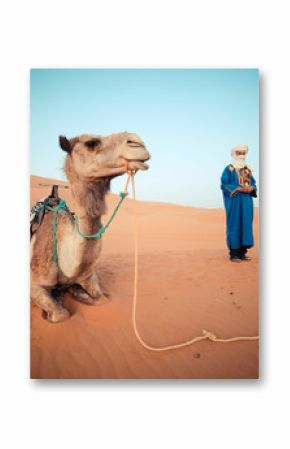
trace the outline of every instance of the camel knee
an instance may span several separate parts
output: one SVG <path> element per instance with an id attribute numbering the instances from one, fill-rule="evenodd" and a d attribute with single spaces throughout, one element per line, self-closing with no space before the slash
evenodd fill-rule
<path id="1" fill-rule="evenodd" d="M 54 323 L 62 321 L 68 318 L 70 315 L 69 311 L 63 307 L 60 303 L 56 302 L 53 297 L 48 290 L 43 287 L 34 285 L 31 288 L 31 298 L 34 303 L 44 311 L 48 320 L 49 321 Z"/>

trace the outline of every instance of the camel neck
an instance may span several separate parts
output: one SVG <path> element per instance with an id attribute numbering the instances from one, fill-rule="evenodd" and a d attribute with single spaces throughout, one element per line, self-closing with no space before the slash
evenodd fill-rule
<path id="1" fill-rule="evenodd" d="M 86 215 L 82 215 L 81 210 L 77 208 L 76 209 L 76 214 L 78 222 L 78 225 L 81 232 L 83 234 L 89 235 L 96 234 L 102 226 L 101 221 L 101 217 L 91 217 Z"/>
<path id="2" fill-rule="evenodd" d="M 79 226 L 83 234 L 92 234 L 97 232 L 101 226 L 101 216 L 106 212 L 105 196 L 108 189 L 106 183 L 101 179 L 100 181 L 93 183 L 89 183 L 77 182 L 71 183 L 71 187 L 75 202 L 75 212 L 78 218 Z"/>

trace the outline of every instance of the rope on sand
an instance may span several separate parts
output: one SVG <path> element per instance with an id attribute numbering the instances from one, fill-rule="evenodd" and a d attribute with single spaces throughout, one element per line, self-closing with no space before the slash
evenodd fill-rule
<path id="1" fill-rule="evenodd" d="M 229 338 L 225 339 L 219 338 L 212 332 L 205 330 L 202 331 L 202 335 L 179 343 L 158 347 L 152 346 L 146 343 L 138 331 L 136 320 L 137 298 L 138 276 L 138 232 L 137 221 L 136 196 L 134 178 L 136 171 L 134 170 L 127 170 L 128 176 L 124 190 L 127 195 L 128 193 L 128 185 L 131 178 L 133 200 L 135 213 L 133 214 L 134 232 L 134 289 L 133 293 L 132 316 L 133 327 L 135 336 L 141 345 L 148 350 L 158 352 L 166 351 L 180 348 L 188 346 L 203 340 L 209 340 L 218 343 L 229 343 L 237 341 L 248 341 L 259 340 L 259 336 L 242 336 Z"/>

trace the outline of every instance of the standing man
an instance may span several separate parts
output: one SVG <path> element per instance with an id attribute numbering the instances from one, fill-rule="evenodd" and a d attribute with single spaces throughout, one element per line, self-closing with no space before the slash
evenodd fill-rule
<path id="1" fill-rule="evenodd" d="M 226 231 L 227 245 L 229 249 L 229 254 L 231 262 L 240 262 L 243 260 L 251 260 L 246 255 L 248 248 L 254 247 L 253 228 L 253 197 L 257 197 L 257 191 L 256 182 L 252 174 L 251 170 L 246 164 L 246 156 L 248 152 L 248 145 L 237 145 L 231 149 L 232 163 L 225 168 L 221 177 L 221 187 L 223 194 L 224 204 L 226 211 Z"/>

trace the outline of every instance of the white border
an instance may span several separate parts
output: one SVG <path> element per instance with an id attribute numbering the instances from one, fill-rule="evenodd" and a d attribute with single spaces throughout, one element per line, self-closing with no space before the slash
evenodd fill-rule
<path id="1" fill-rule="evenodd" d="M 68 1 L 28 2 L 11 2 L 2 10 L 1 41 L 3 45 L 1 76 L 1 248 L 3 277 L 1 295 L 1 404 L 4 414 L 0 439 L 4 448 L 28 444 L 30 448 L 66 447 L 75 448 L 96 445 L 106 447 L 166 447 L 243 448 L 270 445 L 283 446 L 288 439 L 288 415 L 283 409 L 289 399 L 288 325 L 289 309 L 289 216 L 288 212 L 289 120 L 289 27 L 286 1 L 267 2 L 195 1 L 118 1 L 96 2 L 85 0 L 78 5 Z M 28 249 L 28 220 L 29 72 L 30 67 L 259 67 L 261 76 L 261 210 L 262 229 L 261 294 L 261 321 L 262 341 L 260 381 L 124 382 L 30 382 L 28 369 L 29 339 L 27 328 L 29 322 L 27 253 Z"/>

